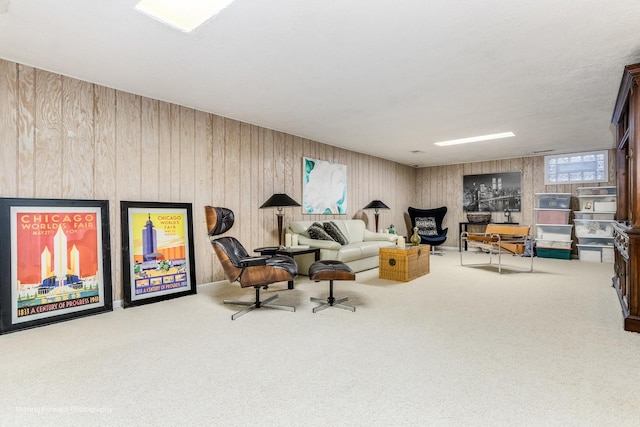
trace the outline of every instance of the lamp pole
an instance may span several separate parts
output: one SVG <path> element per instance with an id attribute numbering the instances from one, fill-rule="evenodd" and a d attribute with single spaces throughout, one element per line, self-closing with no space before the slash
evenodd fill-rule
<path id="1" fill-rule="evenodd" d="M 282 240 L 283 220 L 283 207 L 278 205 L 277 210 L 277 214 L 278 234 L 278 238 L 279 246 L 282 246 Z"/>
<path id="2" fill-rule="evenodd" d="M 374 210 L 375 224 L 375 228 L 377 234 L 379 231 L 379 210 L 380 209 L 376 208 Z"/>

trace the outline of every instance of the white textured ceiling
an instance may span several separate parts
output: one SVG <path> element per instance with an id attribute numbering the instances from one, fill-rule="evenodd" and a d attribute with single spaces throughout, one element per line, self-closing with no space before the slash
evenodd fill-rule
<path id="1" fill-rule="evenodd" d="M 409 165 L 426 166 L 534 155 L 545 150 L 561 153 L 614 147 L 610 120 L 624 64 L 640 62 L 640 3 L 636 0 L 313 0 L 238 0 L 191 34 L 178 32 L 134 10 L 137 0 L 0 0 L 0 57 L 91 82 L 175 103 Z M 458 146 L 436 147 L 432 142 L 506 131 L 516 132 L 516 138 Z"/>

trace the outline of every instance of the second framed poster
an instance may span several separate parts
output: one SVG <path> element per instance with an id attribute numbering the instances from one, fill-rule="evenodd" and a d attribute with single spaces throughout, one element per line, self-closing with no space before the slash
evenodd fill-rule
<path id="1" fill-rule="evenodd" d="M 125 308 L 196 293 L 192 217 L 192 207 L 189 203 L 135 202 L 121 201 L 121 219 L 122 235 L 124 303 Z"/>

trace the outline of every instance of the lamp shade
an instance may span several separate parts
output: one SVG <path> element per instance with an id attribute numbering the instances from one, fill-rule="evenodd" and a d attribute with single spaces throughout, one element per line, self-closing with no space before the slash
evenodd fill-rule
<path id="1" fill-rule="evenodd" d="M 379 200 L 373 200 L 366 206 L 362 209 L 390 209 L 388 206 L 381 201 Z"/>
<path id="2" fill-rule="evenodd" d="M 261 208 L 284 207 L 295 206 L 299 206 L 301 205 L 286 194 L 282 193 L 275 193 L 265 202 L 259 207 Z"/>

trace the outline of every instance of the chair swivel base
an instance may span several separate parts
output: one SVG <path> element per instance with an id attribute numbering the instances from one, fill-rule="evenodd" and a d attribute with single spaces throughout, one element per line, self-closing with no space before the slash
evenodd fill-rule
<path id="1" fill-rule="evenodd" d="M 348 301 L 348 296 L 337 300 L 331 294 L 326 300 L 319 298 L 311 297 L 309 301 L 323 303 L 318 306 L 313 308 L 313 313 L 316 313 L 329 307 L 334 307 L 355 312 L 356 308 L 352 306 L 346 304 L 342 304 L 343 302 Z"/>
<path id="2" fill-rule="evenodd" d="M 259 296 L 259 286 L 256 290 L 256 300 L 252 302 L 248 301 L 223 300 L 224 304 L 231 304 L 236 305 L 247 306 L 248 307 L 232 315 L 230 319 L 234 320 L 256 309 L 261 308 L 267 308 L 295 312 L 295 307 L 289 306 L 270 304 L 270 302 L 278 298 L 278 295 L 274 295 L 270 297 L 263 301 L 260 301 Z"/>

